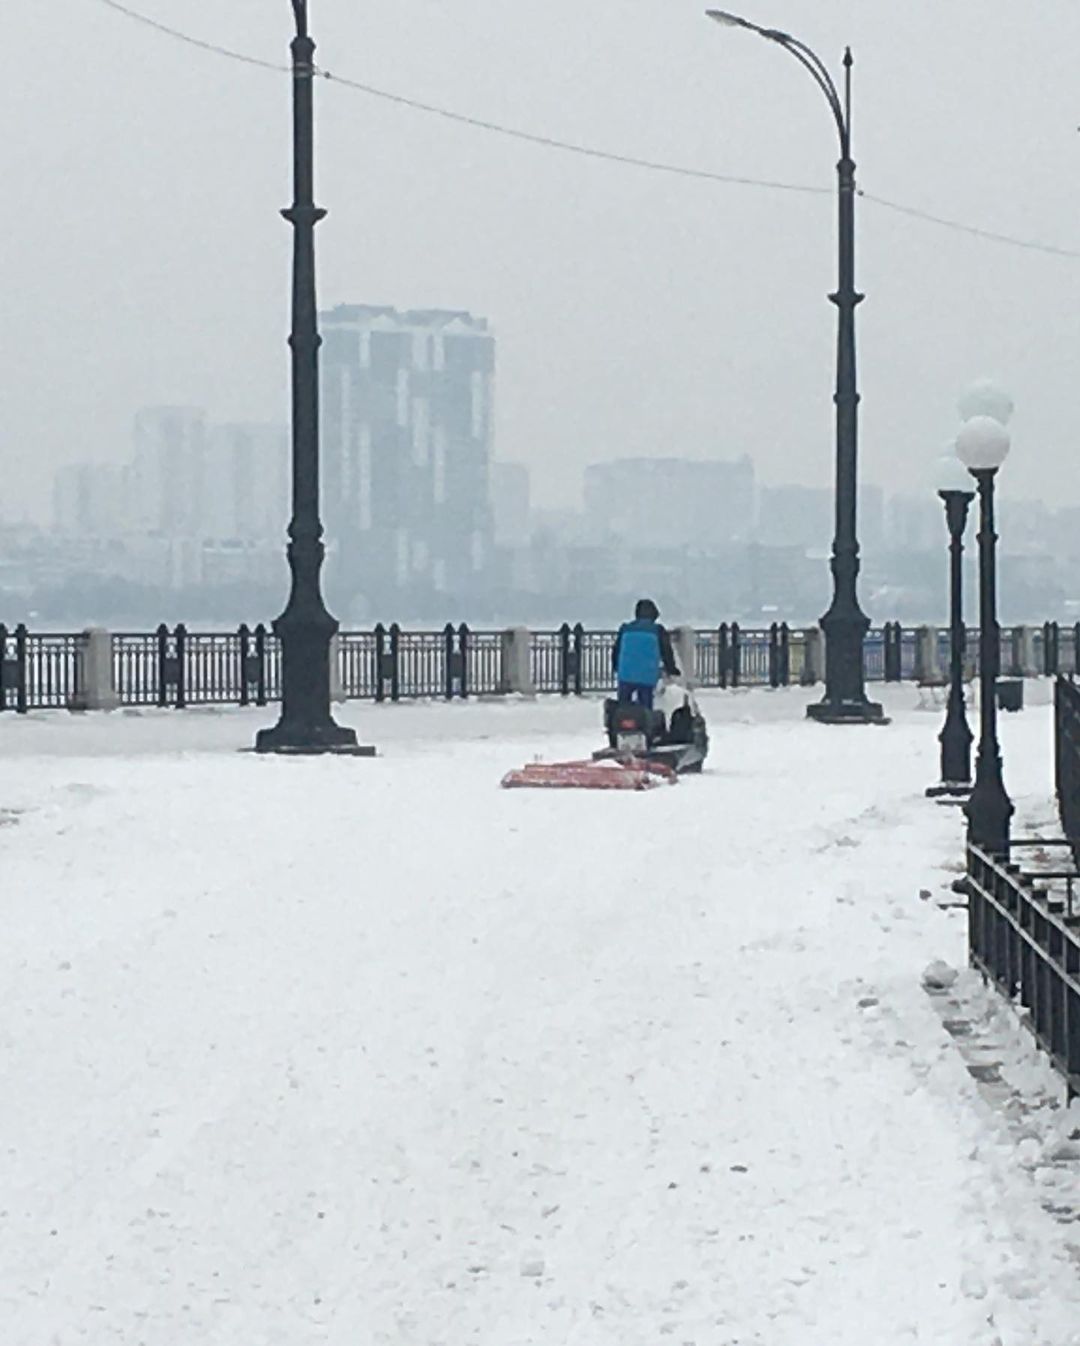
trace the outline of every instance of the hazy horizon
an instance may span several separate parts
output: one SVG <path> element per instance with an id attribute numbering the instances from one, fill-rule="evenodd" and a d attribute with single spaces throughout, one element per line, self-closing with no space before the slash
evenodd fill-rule
<path id="1" fill-rule="evenodd" d="M 320 308 L 346 302 L 466 309 L 490 320 L 498 341 L 496 457 L 529 464 L 538 505 L 574 504 L 584 463 L 622 456 L 752 457 L 762 482 L 831 483 L 834 311 L 824 296 L 835 286 L 834 133 L 822 97 L 788 55 L 756 37 L 707 23 L 701 1 L 553 0 L 534 12 L 486 0 L 311 1 L 312 24 L 324 68 L 408 96 L 546 135 L 691 167 L 826 188 L 819 196 L 719 184 L 587 159 L 514 141 L 322 82 L 318 86 L 318 199 L 331 213 L 319 230 Z M 12 202 L 2 266 L 3 448 L 8 471 L 2 517 L 47 516 L 52 471 L 65 461 L 128 459 L 135 410 L 156 403 L 199 405 L 217 421 L 286 419 L 290 231 L 276 213 L 290 198 L 289 77 L 200 52 L 114 13 L 97 0 L 49 5 L 12 7 L 4 109 Z M 1047 0 L 1038 25 L 1010 4 L 913 0 L 900 12 L 847 0 L 820 0 L 811 15 L 792 0 L 764 0 L 744 12 L 808 41 L 835 70 L 846 42 L 855 50 L 855 155 L 865 191 L 983 228 L 1079 249 L 1080 149 L 1072 53 L 1080 43 L 1080 10 Z M 895 492 L 928 488 L 932 463 L 956 427 L 955 397 L 975 376 L 992 375 L 1015 397 L 1014 455 L 1001 475 L 1004 494 L 1080 503 L 1072 317 L 1080 260 L 1009 247 L 904 217 L 863 199 L 858 205 L 863 479 Z M 280 64 L 287 60 L 292 14 L 287 0 L 231 0 L 130 0 L 133 8 L 194 35 Z"/>

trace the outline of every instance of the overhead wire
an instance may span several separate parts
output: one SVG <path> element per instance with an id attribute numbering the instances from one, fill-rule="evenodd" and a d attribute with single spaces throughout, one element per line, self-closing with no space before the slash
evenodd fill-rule
<path id="1" fill-rule="evenodd" d="M 385 102 L 510 139 L 587 158 L 685 178 L 809 195 L 832 195 L 828 187 L 730 174 L 607 150 L 514 127 L 404 95 L 315 66 L 315 74 L 323 80 Z M 992 230 L 942 216 L 859 189 L 857 195 L 867 203 L 925 223 L 995 243 L 1069 259 L 1080 259 L 1080 251 Z M 117 0 L 97 0 L 102 5 L 149 28 L 199 50 L 251 66 L 281 74 L 291 74 L 291 66 L 272 62 L 192 35 L 153 18 Z"/>

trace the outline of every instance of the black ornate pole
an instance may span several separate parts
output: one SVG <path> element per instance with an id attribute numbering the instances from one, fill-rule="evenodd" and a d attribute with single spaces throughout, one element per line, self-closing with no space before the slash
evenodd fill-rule
<path id="1" fill-rule="evenodd" d="M 931 797 L 952 797 L 958 801 L 971 791 L 971 747 L 973 736 L 967 722 L 963 681 L 963 673 L 966 650 L 966 631 L 962 614 L 963 592 L 963 573 L 962 569 L 963 539 L 969 507 L 975 493 L 961 490 L 945 489 L 938 492 L 944 504 L 950 540 L 950 680 L 947 713 L 939 739 L 941 746 L 941 784 L 929 788 L 926 793 Z"/>
<path id="2" fill-rule="evenodd" d="M 996 854 L 1007 854 L 1009 846 L 1011 818 L 1014 808 L 1003 783 L 1001 753 L 997 737 L 996 688 L 1000 663 L 1000 635 L 996 613 L 995 530 L 993 495 L 996 468 L 972 469 L 977 484 L 980 504 L 979 561 L 980 599 L 980 734 L 974 787 L 965 805 L 969 840 Z"/>
<path id="3" fill-rule="evenodd" d="M 829 104 L 839 135 L 838 190 L 838 234 L 839 276 L 837 290 L 829 296 L 838 313 L 835 402 L 836 412 L 835 523 L 831 562 L 833 593 L 829 609 L 820 620 L 825 642 L 825 694 L 822 701 L 807 708 L 809 717 L 825 723 L 883 723 L 882 706 L 867 699 L 864 676 L 864 640 L 870 624 L 859 603 L 856 586 L 860 567 L 857 529 L 858 406 L 855 311 L 865 296 L 855 288 L 855 165 L 851 153 L 853 56 L 849 47 L 845 51 L 843 100 L 824 62 L 810 47 L 785 32 L 763 27 L 726 11 L 708 10 L 708 16 L 721 24 L 748 29 L 786 49 L 809 72 Z"/>
<path id="4" fill-rule="evenodd" d="M 314 204 L 314 136 L 313 95 L 315 45 L 308 32 L 307 0 L 292 0 L 297 34 L 291 44 L 293 75 L 294 202 L 281 213 L 294 228 L 291 347 L 292 387 L 292 517 L 288 529 L 287 554 L 292 586 L 284 612 L 273 624 L 282 652 L 282 709 L 278 724 L 257 734 L 256 749 L 261 752 L 316 753 L 330 751 L 357 752 L 355 732 L 334 722 L 330 712 L 330 646 L 339 625 L 324 605 L 320 580 L 325 551 L 319 505 L 318 352 L 321 343 L 317 322 L 314 229 L 327 212 Z"/>
<path id="5" fill-rule="evenodd" d="M 845 96 L 839 121 L 841 155 L 837 165 L 839 278 L 837 290 L 828 297 L 836 305 L 838 318 L 836 389 L 835 529 L 831 561 L 833 592 L 831 605 L 821 620 L 825 641 L 825 694 L 822 701 L 807 708 L 810 717 L 825 723 L 862 723 L 883 720 L 882 707 L 867 698 L 864 680 L 864 640 L 870 624 L 859 603 L 856 585 L 860 567 L 857 531 L 858 421 L 855 309 L 865 296 L 855 288 L 855 164 L 851 156 L 851 78 L 853 59 L 850 47 L 844 52 Z"/>

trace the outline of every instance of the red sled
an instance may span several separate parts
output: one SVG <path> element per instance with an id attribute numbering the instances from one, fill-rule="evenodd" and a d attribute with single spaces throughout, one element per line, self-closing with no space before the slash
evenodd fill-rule
<path id="1" fill-rule="evenodd" d="M 502 788 L 563 788 L 629 790 L 646 790 L 662 784 L 676 784 L 678 779 L 676 772 L 668 765 L 626 756 L 605 762 L 579 761 L 556 763 L 532 763 L 507 773 L 501 781 Z"/>

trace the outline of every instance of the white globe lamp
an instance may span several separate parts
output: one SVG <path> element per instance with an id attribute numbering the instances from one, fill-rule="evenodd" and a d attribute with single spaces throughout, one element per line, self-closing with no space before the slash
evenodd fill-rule
<path id="1" fill-rule="evenodd" d="M 1008 423 L 1014 411 L 1014 404 L 1011 397 L 987 378 L 976 382 L 967 389 L 958 401 L 958 410 L 962 421 L 981 416 L 988 416 L 1004 426 Z"/>
<path id="2" fill-rule="evenodd" d="M 947 450 L 935 461 L 933 475 L 933 484 L 939 495 L 949 492 L 962 492 L 970 494 L 972 485 L 969 473 L 958 459 L 954 443 L 950 443 Z"/>
<path id="3" fill-rule="evenodd" d="M 989 415 L 974 415 L 965 421 L 956 437 L 955 445 L 957 457 L 970 472 L 995 471 L 1004 463 L 1010 448 L 1010 436 L 1001 421 Z"/>

